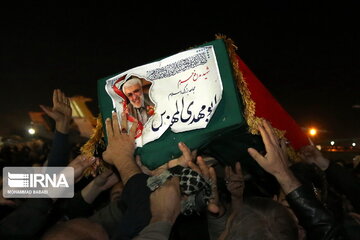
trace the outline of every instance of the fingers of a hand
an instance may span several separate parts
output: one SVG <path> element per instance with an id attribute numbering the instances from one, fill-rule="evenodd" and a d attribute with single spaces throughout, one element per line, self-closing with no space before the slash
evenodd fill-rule
<path id="1" fill-rule="evenodd" d="M 98 176 L 102 176 L 103 178 L 107 178 L 111 176 L 113 173 L 114 172 L 110 169 L 106 169 Z"/>
<path id="2" fill-rule="evenodd" d="M 260 127 L 259 125 L 259 130 L 262 137 L 262 139 L 264 143 L 266 151 L 269 152 L 272 148 L 273 144 L 270 137 L 268 133 L 262 125 Z"/>
<path id="3" fill-rule="evenodd" d="M 52 109 L 46 106 L 42 105 L 40 105 L 40 107 L 46 114 L 50 116 L 52 113 Z"/>
<path id="4" fill-rule="evenodd" d="M 138 155 L 137 154 L 135 158 L 137 165 L 141 168 L 143 166 L 141 160 L 140 156 Z"/>
<path id="5" fill-rule="evenodd" d="M 63 101 L 64 101 L 63 104 L 64 104 L 64 108 L 68 109 L 70 106 L 70 99 L 67 97 L 65 97 Z"/>
<path id="6" fill-rule="evenodd" d="M 285 138 L 281 138 L 280 141 L 280 145 L 283 152 L 286 153 L 287 151 L 286 139 Z"/>
<path id="7" fill-rule="evenodd" d="M 105 122 L 106 132 L 108 139 L 113 137 L 114 135 L 113 129 L 112 125 L 111 120 L 110 118 L 107 118 Z"/>
<path id="8" fill-rule="evenodd" d="M 88 156 L 90 157 L 84 157 L 81 162 L 83 167 L 87 167 L 92 165 L 94 162 L 95 164 L 96 158 L 92 156 Z"/>
<path id="9" fill-rule="evenodd" d="M 57 95 L 57 103 L 60 103 L 58 104 L 63 103 L 63 95 L 62 97 L 63 94 L 60 89 L 56 89 Z"/>
<path id="10" fill-rule="evenodd" d="M 66 105 L 70 106 L 70 98 L 68 97 L 66 97 L 66 103 L 65 101 Z"/>
<path id="11" fill-rule="evenodd" d="M 188 166 L 194 171 L 195 171 L 200 174 L 202 174 L 200 169 L 199 166 L 198 166 L 194 163 L 190 161 L 189 163 L 188 161 Z"/>
<path id="12" fill-rule="evenodd" d="M 209 203 L 208 206 L 208 211 L 214 214 L 215 214 L 219 213 L 220 209 L 218 205 L 213 203 Z"/>
<path id="13" fill-rule="evenodd" d="M 265 120 L 263 121 L 263 125 L 265 129 L 268 134 L 268 135 L 272 142 L 273 143 L 278 145 L 279 141 L 278 138 L 275 133 L 273 128 L 269 122 Z"/>
<path id="14" fill-rule="evenodd" d="M 62 101 L 64 104 L 67 104 L 68 101 L 66 95 L 62 92 L 60 90 Z"/>
<path id="15" fill-rule="evenodd" d="M 113 133 L 115 137 L 117 135 L 120 134 L 120 130 L 119 123 L 118 119 L 117 114 L 118 113 L 114 112 L 112 114 L 112 123 Z"/>
<path id="16" fill-rule="evenodd" d="M 237 162 L 235 165 L 235 173 L 238 175 L 242 175 L 242 170 L 240 162 Z"/>
<path id="17" fill-rule="evenodd" d="M 227 179 L 231 176 L 231 167 L 229 166 L 225 166 L 224 171 L 226 180 Z"/>
<path id="18" fill-rule="evenodd" d="M 196 158 L 197 154 L 197 149 L 196 149 L 192 151 L 191 154 L 191 159 L 193 162 Z"/>
<path id="19" fill-rule="evenodd" d="M 116 174 L 112 173 L 107 179 L 107 183 L 109 184 L 109 188 L 110 187 L 119 182 L 120 180 L 118 176 Z"/>
<path id="20" fill-rule="evenodd" d="M 289 165 L 288 156 L 287 150 L 286 139 L 282 138 L 281 140 L 280 138 L 280 147 L 282 151 L 282 155 L 283 157 L 282 159 L 286 165 Z"/>
<path id="21" fill-rule="evenodd" d="M 74 160 L 70 162 L 69 166 L 70 166 L 79 171 L 84 171 L 82 170 L 90 166 L 95 162 L 96 158 L 91 156 L 92 157 L 87 157 L 83 155 L 78 155 Z"/>
<path id="22" fill-rule="evenodd" d="M 54 89 L 53 94 L 53 105 L 56 105 L 58 102 L 58 93 L 57 89 Z"/>
<path id="23" fill-rule="evenodd" d="M 180 142 L 179 141 L 178 146 L 179 148 L 182 153 L 183 157 L 188 161 L 191 161 L 192 157 L 191 156 L 191 152 L 189 148 L 184 144 L 186 143 Z"/>
<path id="24" fill-rule="evenodd" d="M 201 156 L 198 156 L 197 159 L 197 163 L 201 170 L 203 177 L 205 177 L 205 179 L 209 179 L 210 177 L 209 173 L 209 169 L 205 162 Z"/>
<path id="25" fill-rule="evenodd" d="M 265 160 L 264 156 L 263 156 L 256 150 L 252 148 L 248 148 L 248 152 L 252 158 L 262 166 L 264 160 Z"/>
<path id="26" fill-rule="evenodd" d="M 76 158 L 75 158 L 71 161 L 69 165 L 72 165 L 80 162 L 85 160 L 86 156 L 85 158 L 85 155 L 79 154 L 81 155 L 76 156 Z"/>
<path id="27" fill-rule="evenodd" d="M 125 112 L 122 112 L 121 115 L 121 129 L 125 129 L 127 131 L 128 128 L 127 119 Z"/>
<path id="28" fill-rule="evenodd" d="M 59 101 L 61 103 L 63 103 L 64 97 L 64 96 L 63 92 L 59 89 L 57 89 L 58 102 Z"/>
<path id="29" fill-rule="evenodd" d="M 136 131 L 138 126 L 138 122 L 133 122 L 133 123 L 130 129 L 129 134 L 130 138 L 133 139 L 134 139 L 136 135 Z"/>
<path id="30" fill-rule="evenodd" d="M 137 164 L 142 171 L 144 173 L 148 175 L 153 175 L 150 173 L 152 173 L 147 167 L 142 164 L 141 159 L 139 155 L 136 155 L 135 159 Z"/>
<path id="31" fill-rule="evenodd" d="M 209 168 L 209 173 L 210 179 L 214 187 L 216 188 L 217 180 L 215 169 L 212 167 Z"/>

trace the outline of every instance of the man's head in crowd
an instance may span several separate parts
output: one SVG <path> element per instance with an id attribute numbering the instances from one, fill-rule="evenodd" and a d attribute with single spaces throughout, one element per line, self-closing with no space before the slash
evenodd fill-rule
<path id="1" fill-rule="evenodd" d="M 139 108 L 143 105 L 144 101 L 144 97 L 142 88 L 142 84 L 140 79 L 134 77 L 125 82 L 122 87 L 122 90 L 131 103 L 135 108 Z"/>
<path id="2" fill-rule="evenodd" d="M 244 240 L 291 240 L 298 239 L 298 229 L 294 220 L 285 207 L 271 199 L 259 197 L 252 197 L 247 200 L 244 205 L 234 218 L 224 239 L 229 240 L 241 239 Z"/>
<path id="3" fill-rule="evenodd" d="M 62 239 L 71 240 L 105 240 L 109 239 L 107 234 L 104 228 L 100 224 L 93 222 L 88 219 L 84 218 L 76 218 L 65 222 L 61 222 L 57 224 L 52 227 L 43 235 L 42 240 L 64 240 Z"/>

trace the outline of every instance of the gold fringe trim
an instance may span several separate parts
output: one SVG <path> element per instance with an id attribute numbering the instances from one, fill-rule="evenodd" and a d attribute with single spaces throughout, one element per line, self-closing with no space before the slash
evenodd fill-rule
<path id="1" fill-rule="evenodd" d="M 289 162 L 292 164 L 295 163 L 302 162 L 302 160 L 300 156 L 294 149 L 291 145 L 287 145 L 287 153 L 289 158 Z"/>
<path id="2" fill-rule="evenodd" d="M 82 146 L 80 150 L 82 154 L 88 157 L 93 156 L 95 152 L 96 144 L 100 142 L 103 135 L 103 131 L 102 120 L 101 114 L 100 113 L 97 119 L 97 123 L 95 128 L 92 134 L 87 142 Z"/>
<path id="3" fill-rule="evenodd" d="M 102 143 L 103 129 L 102 118 L 100 113 L 96 121 L 96 126 L 92 134 L 89 139 L 80 149 L 81 154 L 85 155 L 86 157 L 90 157 L 94 156 L 96 149 L 97 145 Z M 97 161 L 89 167 L 84 171 L 84 176 L 87 176 L 91 175 L 96 176 L 97 174 L 101 174 L 106 168 L 104 161 L 102 159 L 99 161 Z"/>
<path id="4" fill-rule="evenodd" d="M 241 95 L 244 107 L 244 117 L 247 124 L 249 128 L 248 131 L 252 134 L 260 135 L 258 128 L 261 123 L 264 119 L 259 117 L 255 116 L 256 105 L 251 96 L 251 92 L 249 91 L 247 83 L 243 76 L 242 72 L 240 71 L 239 66 L 237 59 L 236 50 L 238 49 L 231 38 L 229 38 L 222 34 L 215 34 L 216 39 L 221 39 L 225 42 L 228 52 L 229 57 L 232 64 L 233 71 L 234 77 L 236 81 L 237 87 Z M 293 146 L 287 145 L 287 152 L 291 162 L 297 162 L 301 161 L 299 156 L 296 152 L 292 147 Z M 278 138 L 282 139 L 285 135 L 286 131 L 277 129 L 273 127 L 273 129 Z"/>
<path id="5" fill-rule="evenodd" d="M 237 47 L 234 43 L 232 39 L 226 37 L 225 35 L 219 34 L 215 35 L 216 39 L 221 39 L 225 42 L 228 52 L 229 57 L 232 64 L 233 71 L 234 77 L 236 81 L 237 87 L 241 94 L 244 107 L 244 116 L 247 123 L 249 127 L 249 132 L 252 134 L 259 134 L 258 127 L 263 119 L 255 116 L 255 112 L 256 106 L 254 102 L 251 97 L 251 93 L 248 88 L 247 83 L 244 78 L 242 72 L 240 71 L 238 62 L 236 57 L 236 53 Z"/>
<path id="6" fill-rule="evenodd" d="M 236 55 L 237 46 L 234 44 L 233 40 L 221 34 L 215 34 L 216 39 L 221 39 L 225 42 L 232 65 L 235 80 L 236 80 L 237 87 L 241 94 L 244 107 L 244 114 L 245 120 L 249 127 L 248 131 L 252 134 L 260 135 L 258 127 L 264 119 L 255 116 L 255 112 L 256 106 L 255 102 L 251 99 L 251 93 L 248 88 L 247 83 L 244 78 L 242 72 L 240 71 Z M 101 113 L 97 118 L 97 123 L 93 133 L 87 142 L 82 146 L 80 150 L 82 154 L 89 157 L 94 156 L 96 149 L 97 144 L 101 144 L 103 133 L 103 129 Z M 85 171 L 84 175 L 87 176 L 92 175 L 96 175 L 102 172 L 107 168 L 107 164 L 103 160 L 99 160 L 101 161 L 95 163 L 87 169 Z M 291 146 L 288 146 L 287 151 L 291 162 L 296 162 L 301 161 L 299 156 Z M 273 129 L 276 135 L 280 138 L 284 138 L 285 131 L 274 128 Z"/>

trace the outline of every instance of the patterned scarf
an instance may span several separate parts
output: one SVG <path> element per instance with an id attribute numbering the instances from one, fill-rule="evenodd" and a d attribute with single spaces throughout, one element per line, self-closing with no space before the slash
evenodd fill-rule
<path id="1" fill-rule="evenodd" d="M 149 177 L 147 181 L 147 185 L 151 191 L 155 191 L 159 187 L 164 184 L 167 180 L 174 176 L 179 177 L 180 189 L 182 195 L 187 197 L 181 201 L 181 212 L 185 215 L 190 215 L 194 213 L 198 213 L 205 208 L 206 208 L 212 196 L 211 183 L 203 178 L 201 175 L 191 169 L 180 166 L 176 166 L 165 171 L 159 175 L 155 176 Z"/>

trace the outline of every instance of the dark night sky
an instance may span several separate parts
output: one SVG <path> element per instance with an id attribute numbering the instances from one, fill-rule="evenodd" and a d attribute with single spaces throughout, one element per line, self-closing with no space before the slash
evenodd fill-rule
<path id="1" fill-rule="evenodd" d="M 360 43 L 359 11 L 352 2 L 338 1 L 336 5 L 328 3 L 294 3 L 294 1 L 269 1 L 265 4 L 253 1 L 245 6 L 239 0 L 236 5 L 223 3 L 210 8 L 210 3 L 173 3 L 169 7 L 134 4 L 133 6 L 113 5 L 89 1 L 85 4 L 80 6 L 52 3 L 52 5 L 37 3 L 18 4 L 12 8 L 2 7 L 0 11 L 1 26 L 0 75 L 1 85 L 0 104 L 0 135 L 13 133 L 17 129 L 24 129 L 29 120 L 27 111 L 40 111 L 39 104 L 51 105 L 52 89 L 59 88 L 70 96 L 79 95 L 93 98 L 95 109 L 97 104 L 96 87 L 97 80 L 178 52 L 214 39 L 215 33 L 222 33 L 233 39 L 238 47 L 237 53 L 300 125 L 306 127 L 312 125 L 328 131 L 329 138 L 360 137 L 359 119 L 360 109 L 351 108 L 356 104 L 360 104 Z"/>

